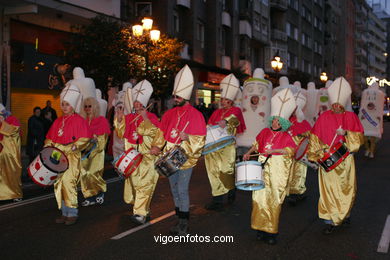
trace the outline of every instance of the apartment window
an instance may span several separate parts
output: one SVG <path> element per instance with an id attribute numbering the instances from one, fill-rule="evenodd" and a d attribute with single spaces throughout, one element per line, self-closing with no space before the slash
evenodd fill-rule
<path id="1" fill-rule="evenodd" d="M 302 60 L 301 67 L 301 71 L 304 72 L 305 72 L 305 60 Z"/>
<path id="2" fill-rule="evenodd" d="M 260 31 L 261 27 L 260 29 L 260 21 L 258 16 L 256 16 L 253 21 L 253 25 L 255 30 L 258 31 Z"/>
<path id="3" fill-rule="evenodd" d="M 263 4 L 267 6 L 269 5 L 269 0 L 262 0 Z"/>
<path id="4" fill-rule="evenodd" d="M 202 22 L 198 22 L 197 27 L 197 39 L 200 43 L 200 47 L 203 48 L 204 48 L 204 30 L 205 32 L 204 28 L 204 24 Z"/>
<path id="5" fill-rule="evenodd" d="M 311 64 L 309 63 L 307 63 L 307 71 L 310 75 L 311 71 Z"/>
<path id="6" fill-rule="evenodd" d="M 287 36 L 289 36 L 290 38 L 291 34 L 291 27 L 290 23 L 287 22 L 286 25 L 286 32 Z"/>
<path id="7" fill-rule="evenodd" d="M 173 16 L 173 28 L 175 33 L 178 33 L 179 31 L 179 18 L 177 13 L 175 12 Z"/>
<path id="8" fill-rule="evenodd" d="M 298 35 L 298 29 L 296 28 L 294 28 L 294 39 L 298 41 L 299 40 Z"/>
<path id="9" fill-rule="evenodd" d="M 297 68 L 298 64 L 297 66 L 298 63 L 297 56 L 294 55 L 293 62 L 294 69 L 295 68 Z"/>
<path id="10" fill-rule="evenodd" d="M 290 68 L 292 64 L 291 63 L 291 55 L 289 51 L 287 54 L 287 64 Z"/>
<path id="11" fill-rule="evenodd" d="M 152 3 L 150 2 L 137 2 L 136 4 L 135 2 L 136 12 L 136 16 L 143 17 L 151 17 L 152 15 Z"/>
<path id="12" fill-rule="evenodd" d="M 311 12 L 307 10 L 306 13 L 306 18 L 310 23 L 311 21 Z"/>
<path id="13" fill-rule="evenodd" d="M 305 45 L 306 41 L 306 36 L 303 32 L 302 34 L 301 43 L 303 45 Z"/>
<path id="14" fill-rule="evenodd" d="M 304 6 L 302 6 L 301 11 L 301 15 L 304 19 L 306 16 L 306 7 Z"/>

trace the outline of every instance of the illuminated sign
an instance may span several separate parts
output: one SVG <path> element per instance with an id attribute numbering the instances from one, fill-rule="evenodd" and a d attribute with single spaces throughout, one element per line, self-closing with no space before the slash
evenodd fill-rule
<path id="1" fill-rule="evenodd" d="M 374 76 L 370 77 L 367 77 L 366 80 L 367 85 L 370 86 L 375 82 L 379 82 L 379 86 L 382 87 L 386 86 L 384 85 L 390 86 L 390 81 L 385 80 L 387 79 L 382 79 L 380 80 Z"/>

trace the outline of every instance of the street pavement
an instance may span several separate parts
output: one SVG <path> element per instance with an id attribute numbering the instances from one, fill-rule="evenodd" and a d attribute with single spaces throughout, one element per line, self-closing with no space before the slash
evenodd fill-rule
<path id="1" fill-rule="evenodd" d="M 211 198 L 209 184 L 203 160 L 195 167 L 190 185 L 191 203 L 190 234 L 194 236 L 232 236 L 233 242 L 218 243 L 214 242 L 204 243 L 179 242 L 163 243 L 154 241 L 159 236 L 167 236 L 169 228 L 176 223 L 176 216 L 170 216 L 139 230 L 134 230 L 137 226 L 130 221 L 131 207 L 123 203 L 123 181 L 118 179 L 108 161 L 105 176 L 109 181 L 104 204 L 100 206 L 80 207 L 78 224 L 67 226 L 54 223 L 55 218 L 59 216 L 60 212 L 52 195 L 52 188 L 46 189 L 28 183 L 24 184 L 25 200 L 17 203 L 4 202 L 0 203 L 0 228 L 1 232 L 0 259 L 226 259 L 390 259 L 390 253 L 378 253 L 377 249 L 387 217 L 390 213 L 390 198 L 389 194 L 390 178 L 390 123 L 386 122 L 384 138 L 379 142 L 376 156 L 373 160 L 363 156 L 363 148 L 355 155 L 358 179 L 358 190 L 356 202 L 351 215 L 351 225 L 340 229 L 328 236 L 321 234 L 324 224 L 318 219 L 317 208 L 319 194 L 317 174 L 309 169 L 307 181 L 307 199 L 295 206 L 285 203 L 281 214 L 278 241 L 277 245 L 271 246 L 256 240 L 256 232 L 250 229 L 251 199 L 251 192 L 238 191 L 236 202 L 232 205 L 227 205 L 222 212 L 207 211 L 203 207 Z M 160 177 L 151 206 L 152 211 L 151 216 L 154 221 L 174 210 L 168 181 L 165 177 Z M 130 230 L 135 232 L 116 240 L 111 238 Z"/>

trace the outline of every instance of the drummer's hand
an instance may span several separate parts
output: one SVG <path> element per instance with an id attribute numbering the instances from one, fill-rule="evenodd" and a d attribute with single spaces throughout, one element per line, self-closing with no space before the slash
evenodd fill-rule
<path id="1" fill-rule="evenodd" d="M 185 132 L 180 132 L 180 136 L 181 140 L 185 141 L 189 140 L 189 138 L 188 134 L 184 133 Z"/>
<path id="2" fill-rule="evenodd" d="M 0 116 L 0 122 L 1 124 L 4 120 L 4 118 L 1 114 Z"/>
<path id="3" fill-rule="evenodd" d="M 227 121 L 226 120 L 222 120 L 218 122 L 219 127 L 224 128 L 226 127 L 227 123 Z"/>
<path id="4" fill-rule="evenodd" d="M 147 113 L 146 109 L 143 108 L 137 111 L 139 115 L 143 117 L 143 119 L 147 119 L 148 117 L 147 118 Z"/>
<path id="5" fill-rule="evenodd" d="M 151 148 L 149 153 L 153 155 L 158 155 L 161 151 L 158 147 L 154 146 L 152 147 Z"/>
<path id="6" fill-rule="evenodd" d="M 342 128 L 338 128 L 336 131 L 337 135 L 339 135 L 344 136 L 346 133 L 347 132 L 343 129 Z"/>
<path id="7" fill-rule="evenodd" d="M 74 151 L 76 151 L 77 148 L 76 145 L 72 145 L 72 146 L 71 150 Z"/>
<path id="8" fill-rule="evenodd" d="M 247 153 L 243 155 L 243 160 L 246 161 L 250 159 L 250 155 L 251 154 Z"/>
<path id="9" fill-rule="evenodd" d="M 98 140 L 98 138 L 96 134 L 94 134 L 93 137 L 92 142 L 97 142 Z"/>
<path id="10" fill-rule="evenodd" d="M 115 116 L 119 123 L 120 122 L 121 122 L 124 116 L 124 108 L 123 106 L 119 106 L 117 108 L 116 107 Z"/>

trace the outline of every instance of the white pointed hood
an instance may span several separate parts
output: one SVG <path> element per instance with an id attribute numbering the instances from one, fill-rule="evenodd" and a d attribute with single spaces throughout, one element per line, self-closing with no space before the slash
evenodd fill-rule
<path id="1" fill-rule="evenodd" d="M 151 84 L 147 79 L 141 81 L 132 88 L 131 91 L 133 103 L 136 101 L 138 101 L 145 107 L 146 107 L 153 92 L 153 88 Z M 130 93 L 128 92 L 127 92 L 128 93 L 127 98 Z"/>
<path id="2" fill-rule="evenodd" d="M 185 65 L 178 73 L 175 78 L 174 85 L 174 87 L 172 95 L 176 95 L 181 97 L 186 100 L 190 100 L 194 84 L 194 80 L 192 72 L 188 65 Z"/>
<path id="3" fill-rule="evenodd" d="M 239 80 L 233 75 L 235 74 L 230 74 L 224 78 L 221 82 L 220 84 L 221 92 L 221 98 L 229 99 L 230 100 L 234 101 L 235 97 L 236 97 L 238 92 L 240 91 L 239 86 L 240 88 Z"/>

